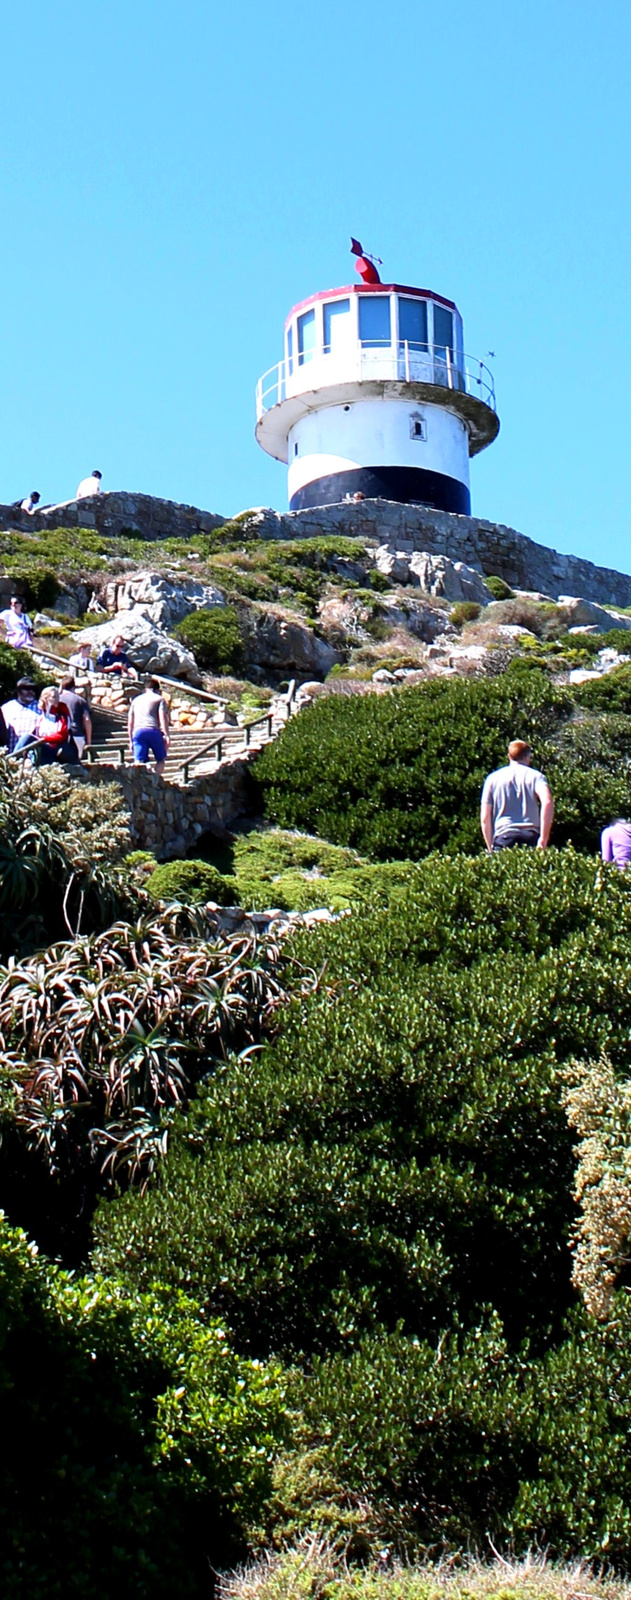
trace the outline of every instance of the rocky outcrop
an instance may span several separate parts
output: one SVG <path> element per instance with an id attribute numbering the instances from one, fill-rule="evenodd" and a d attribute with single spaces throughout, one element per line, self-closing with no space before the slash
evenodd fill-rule
<path id="1" fill-rule="evenodd" d="M 389 629 L 405 629 L 428 644 L 442 633 L 453 634 L 454 630 L 449 621 L 447 612 L 424 601 L 400 592 L 380 593 L 370 600 L 364 596 L 351 593 L 331 595 L 321 603 L 318 612 L 319 625 L 330 644 L 342 652 L 367 643 L 371 640 L 371 625 L 376 623 Z"/>
<path id="2" fill-rule="evenodd" d="M 187 575 L 177 580 L 149 570 L 135 573 L 127 579 L 113 580 L 105 587 L 104 596 L 108 611 L 120 613 L 133 610 L 138 614 L 142 613 L 161 628 L 168 630 L 174 626 L 192 611 L 225 605 L 225 597 L 221 590 L 211 585 L 204 584 Z"/>
<path id="3" fill-rule="evenodd" d="M 537 590 L 554 597 L 570 591 L 606 605 L 631 606 L 631 577 L 538 544 L 510 527 L 474 517 L 467 517 L 384 500 L 367 500 L 280 514 L 272 509 L 257 509 L 252 516 L 250 537 L 255 533 L 263 539 L 286 539 L 309 538 L 325 535 L 362 538 L 410 557 L 416 552 L 447 556 L 489 575 L 499 575 L 512 589 Z"/>
<path id="4" fill-rule="evenodd" d="M 631 630 L 631 618 L 609 610 L 582 598 L 567 596 L 560 596 L 558 602 L 569 615 L 568 627 L 591 626 L 601 632 L 606 632 L 613 628 Z"/>
<path id="5" fill-rule="evenodd" d="M 243 610 L 241 624 L 246 656 L 250 667 L 285 676 L 290 673 L 300 679 L 324 677 L 341 658 L 331 644 L 320 638 L 296 616 L 285 612 L 280 608 L 251 606 Z"/>
<path id="6" fill-rule="evenodd" d="M 148 619 L 143 610 L 133 610 L 118 613 L 115 619 L 77 632 L 73 637 L 79 642 L 87 641 L 98 651 L 106 644 L 111 644 L 113 638 L 120 635 L 124 640 L 133 666 L 140 672 L 153 672 L 169 677 L 183 679 L 195 684 L 201 683 L 201 677 L 193 655 L 185 647 Z"/>

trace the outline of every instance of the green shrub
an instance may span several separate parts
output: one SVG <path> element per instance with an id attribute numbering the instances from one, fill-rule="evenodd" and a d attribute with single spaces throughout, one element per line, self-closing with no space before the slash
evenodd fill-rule
<path id="1" fill-rule="evenodd" d="M 51 1596 L 80 1596 L 82 1600 L 119 1600 L 122 1595 L 164 1600 L 173 1595 L 199 1600 L 208 1594 L 208 1567 L 226 1564 L 243 1550 L 243 1519 L 256 1517 L 269 1488 L 271 1456 L 287 1433 L 279 1371 L 237 1359 L 221 1327 L 201 1321 L 195 1306 L 175 1295 L 129 1297 L 117 1282 L 100 1279 L 74 1279 L 42 1261 L 24 1236 L 0 1218 L 0 1386 L 2 1390 L 4 1447 L 0 1469 L 0 1588 L 8 1600 L 49 1600 Z"/>
<path id="2" fill-rule="evenodd" d="M 4 702 L 15 697 L 16 684 L 19 678 L 27 675 L 35 680 L 38 691 L 51 679 L 44 676 L 35 658 L 27 650 L 16 650 L 5 643 L 0 642 L 0 702 Z"/>
<path id="3" fill-rule="evenodd" d="M 193 612 L 177 625 L 174 632 L 186 647 L 192 651 L 200 668 L 212 672 L 226 673 L 238 668 L 243 658 L 243 646 L 237 613 L 231 605 Z"/>
<path id="4" fill-rule="evenodd" d="M 475 849 L 479 847 L 479 799 L 485 773 L 505 762 L 507 743 L 516 736 L 533 743 L 535 762 L 546 757 L 546 743 L 572 711 L 571 695 L 552 686 L 545 674 L 535 671 L 482 682 L 440 680 L 382 697 L 325 697 L 293 719 L 256 762 L 255 774 L 266 815 L 282 826 L 303 829 L 374 858 L 417 857 L 433 849 Z M 578 845 L 596 846 L 591 809 L 583 825 L 580 814 L 573 832 L 557 830 L 555 839 L 573 838 Z"/>
<path id="5" fill-rule="evenodd" d="M 215 867 L 203 860 L 175 860 L 158 866 L 149 877 L 146 885 L 148 892 L 155 900 L 180 902 L 193 904 L 211 901 L 221 904 L 229 904 L 229 895 L 225 880 Z"/>
<path id="6" fill-rule="evenodd" d="M 624 664 L 604 676 L 573 687 L 573 693 L 578 704 L 590 710 L 606 712 L 631 714 L 631 665 Z"/>
<path id="7" fill-rule="evenodd" d="M 451 622 L 457 627 L 461 627 L 467 623 L 475 621 L 480 615 L 482 609 L 480 605 L 471 601 L 460 601 L 453 606 L 450 615 Z"/>
<path id="8" fill-rule="evenodd" d="M 315 995 L 289 1007 L 276 1042 L 258 1056 L 231 1063 L 204 1084 L 152 1189 L 142 1198 L 130 1195 L 103 1208 L 96 1221 L 99 1264 L 144 1287 L 155 1277 L 180 1286 L 229 1323 L 243 1348 L 264 1355 L 269 1349 L 308 1353 L 356 1343 L 364 1331 L 401 1326 L 409 1336 L 431 1337 L 457 1313 L 466 1324 L 490 1302 L 501 1315 L 510 1339 L 549 1337 L 571 1302 L 569 1237 L 571 1228 L 573 1151 L 559 1084 L 559 1065 L 608 1053 L 620 1071 L 631 1062 L 631 991 L 628 980 L 631 885 L 617 873 L 595 876 L 593 862 L 566 851 L 543 857 L 525 852 L 502 858 L 427 862 L 409 870 L 409 882 L 333 926 L 291 941 L 291 956 L 324 978 Z"/>
<path id="9" fill-rule="evenodd" d="M 61 587 L 55 572 L 46 567 L 42 567 L 25 563 L 24 567 L 16 566 L 11 570 L 11 577 L 19 588 L 24 597 L 26 609 L 43 610 L 54 606 Z"/>
<path id="10" fill-rule="evenodd" d="M 514 592 L 505 581 L 496 575 L 490 575 L 485 577 L 486 586 L 490 591 L 495 601 L 501 601 L 514 598 Z"/>

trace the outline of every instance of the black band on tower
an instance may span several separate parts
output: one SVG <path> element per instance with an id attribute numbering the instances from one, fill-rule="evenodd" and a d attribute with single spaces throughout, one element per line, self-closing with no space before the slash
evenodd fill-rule
<path id="1" fill-rule="evenodd" d="M 358 468 L 318 478 L 305 485 L 292 496 L 289 509 L 293 511 L 338 503 L 360 491 L 366 499 L 383 498 L 392 501 L 420 505 L 457 514 L 470 515 L 471 507 L 470 493 L 466 485 L 452 477 L 420 468 L 395 466 Z"/>

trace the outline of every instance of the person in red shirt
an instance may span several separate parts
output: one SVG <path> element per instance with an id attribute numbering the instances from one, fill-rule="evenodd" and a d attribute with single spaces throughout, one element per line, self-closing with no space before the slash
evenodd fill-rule
<path id="1" fill-rule="evenodd" d="M 69 732 L 70 711 L 61 698 L 57 687 L 48 687 L 42 691 L 39 702 L 40 713 L 35 732 L 35 737 L 39 742 L 39 765 L 45 765 L 57 761 L 69 763 L 77 763 L 78 753 Z"/>

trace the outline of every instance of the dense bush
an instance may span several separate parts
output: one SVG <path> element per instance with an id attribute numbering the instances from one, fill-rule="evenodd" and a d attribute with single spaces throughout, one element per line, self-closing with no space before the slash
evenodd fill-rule
<path id="1" fill-rule="evenodd" d="M 194 1306 L 177 1296 L 128 1296 L 116 1282 L 99 1279 L 74 1280 L 40 1260 L 25 1238 L 0 1219 L 0 1383 L 3 1412 L 3 1448 L 0 1466 L 0 1586 L 4 1600 L 67 1600 L 118 1600 L 208 1596 L 208 1566 L 224 1563 L 239 1553 L 244 1518 L 256 1516 L 268 1488 L 271 1455 L 287 1431 L 278 1371 L 235 1358 L 221 1326 L 201 1321 Z"/>
<path id="2" fill-rule="evenodd" d="M 292 941 L 291 954 L 326 975 L 315 995 L 291 1006 L 276 1042 L 259 1056 L 228 1064 L 204 1085 L 154 1187 L 141 1199 L 130 1196 L 106 1206 L 98 1221 L 99 1262 L 143 1284 L 165 1276 L 226 1318 L 245 1349 L 310 1351 L 350 1343 L 381 1324 L 425 1337 L 457 1312 L 468 1321 L 488 1302 L 501 1313 L 511 1340 L 528 1331 L 539 1341 L 569 1305 L 572 1150 L 558 1079 L 558 1064 L 608 1053 L 617 1064 L 628 1064 L 631 999 L 626 951 L 631 927 L 631 886 L 609 870 L 595 881 L 594 864 L 567 851 L 544 858 L 526 855 L 488 861 L 427 862 L 411 871 L 409 889 L 314 935 Z"/>
<path id="3" fill-rule="evenodd" d="M 211 901 L 221 904 L 232 902 L 229 886 L 217 869 L 204 860 L 192 860 L 174 861 L 158 865 L 146 882 L 147 891 L 155 900 L 180 902 L 193 904 Z"/>
<path id="4" fill-rule="evenodd" d="M 381 1537 L 406 1551 L 439 1547 L 487 1549 L 489 1538 L 498 1548 L 523 1553 L 535 1546 L 557 1556 L 575 1555 L 628 1567 L 631 1546 L 631 1313 L 625 1300 L 605 1330 L 576 1319 L 560 1346 L 537 1358 L 528 1349 L 512 1354 L 494 1317 L 467 1335 L 444 1335 L 438 1347 L 392 1335 L 368 1340 L 349 1357 L 338 1355 L 315 1363 L 315 1371 L 298 1385 L 304 1420 L 304 1444 L 319 1456 L 321 1483 L 327 1472 L 338 1485 L 338 1529 L 343 1523 L 343 1507 L 353 1493 L 381 1515 Z M 285 1506 L 287 1521 L 298 1512 L 303 1528 L 318 1519 L 318 1471 L 310 1484 L 314 1504 Z"/>
<path id="5" fill-rule="evenodd" d="M 453 606 L 450 613 L 450 620 L 457 627 L 461 627 L 468 623 L 476 621 L 480 615 L 482 607 L 477 603 L 470 601 L 460 601 Z"/>
<path id="6" fill-rule="evenodd" d="M 33 656 L 28 651 L 16 649 L 0 641 L 0 704 L 15 697 L 16 684 L 19 678 L 26 675 L 34 679 L 38 689 L 44 686 L 46 682 L 50 680 L 43 676 Z"/>
<path id="7" fill-rule="evenodd" d="M 579 685 L 574 692 L 579 704 L 591 710 L 631 715 L 631 664 L 620 666 L 601 678 L 592 680 Z"/>
<path id="8" fill-rule="evenodd" d="M 437 681 L 382 697 L 370 696 L 350 701 L 332 696 L 321 700 L 293 720 L 256 763 L 256 775 L 267 814 L 282 826 L 303 828 L 377 858 L 417 857 L 436 847 L 452 850 L 479 848 L 479 799 L 485 773 L 505 761 L 508 740 L 520 736 L 533 742 L 535 762 L 545 754 L 544 744 L 570 713 L 572 702 L 567 691 L 555 689 L 543 673 L 534 671 L 489 682 Z M 596 843 L 579 818 L 577 843 Z"/>
<path id="9" fill-rule="evenodd" d="M 176 635 L 193 654 L 200 669 L 212 672 L 229 672 L 239 666 L 243 658 L 243 646 L 237 613 L 232 606 L 218 606 L 209 610 L 201 609 L 191 613 L 178 624 L 174 631 Z"/>

